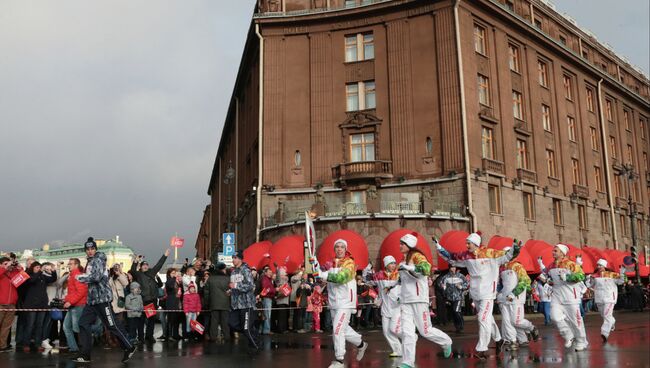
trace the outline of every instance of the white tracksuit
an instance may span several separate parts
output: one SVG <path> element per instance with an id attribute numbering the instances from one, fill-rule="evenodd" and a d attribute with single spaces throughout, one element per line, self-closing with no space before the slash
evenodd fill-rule
<path id="1" fill-rule="evenodd" d="M 525 313 L 524 309 L 526 298 L 526 292 L 524 291 L 517 296 L 512 295 L 512 292 L 517 285 L 518 281 L 517 274 L 512 270 L 507 269 L 500 273 L 502 288 L 497 297 L 502 316 L 502 329 L 504 341 L 523 343 L 528 341 L 526 332 L 531 332 L 534 328 L 533 324 L 529 321 L 525 319 Z M 508 300 L 509 295 L 513 300 Z"/>
<path id="2" fill-rule="evenodd" d="M 446 255 L 439 251 L 440 256 L 453 266 L 467 268 L 470 278 L 470 295 L 474 303 L 477 310 L 479 329 L 479 340 L 476 346 L 476 352 L 482 352 L 487 351 L 490 340 L 501 341 L 501 334 L 493 316 L 494 301 L 497 293 L 497 282 L 499 275 L 499 267 L 511 260 L 514 254 L 514 247 L 503 255 L 497 258 L 474 258 L 458 260 L 451 259 Z"/>
<path id="3" fill-rule="evenodd" d="M 344 283 L 337 283 L 328 281 L 327 285 L 328 293 L 328 303 L 332 317 L 335 358 L 340 361 L 344 360 L 346 349 L 345 343 L 348 342 L 358 346 L 362 344 L 362 338 L 360 334 L 353 330 L 349 323 L 351 316 L 356 312 L 357 302 L 357 284 L 354 275 L 350 280 Z M 327 271 L 328 277 L 341 272 L 341 268 L 334 268 Z"/>
<path id="4" fill-rule="evenodd" d="M 388 279 L 386 272 L 382 271 L 379 278 L 377 276 L 373 282 L 377 287 L 379 292 L 379 299 L 381 302 L 382 328 L 384 336 L 392 350 L 392 353 L 402 356 L 402 346 L 400 339 L 402 332 L 400 316 L 400 311 L 399 296 L 401 291 L 401 287 L 398 283 L 398 279 L 392 280 Z"/>
<path id="5" fill-rule="evenodd" d="M 429 309 L 429 291 L 427 277 L 417 272 L 413 272 L 404 270 L 400 270 L 401 289 L 400 300 L 401 306 L 402 344 L 403 358 L 402 363 L 411 366 L 415 365 L 417 336 L 416 329 L 420 336 L 443 347 L 452 344 L 452 340 L 447 334 L 431 325 Z"/>
<path id="6" fill-rule="evenodd" d="M 624 274 L 622 278 L 618 274 L 611 272 L 593 274 L 588 284 L 594 291 L 594 300 L 603 319 L 603 323 L 601 327 L 601 334 L 608 337 L 615 324 L 615 320 L 613 316 L 613 310 L 618 297 L 618 290 L 617 285 L 622 285 L 625 279 Z"/>

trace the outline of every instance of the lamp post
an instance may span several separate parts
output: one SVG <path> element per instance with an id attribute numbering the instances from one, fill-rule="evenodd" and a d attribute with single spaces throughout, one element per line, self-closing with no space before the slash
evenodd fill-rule
<path id="1" fill-rule="evenodd" d="M 638 248 L 637 240 L 636 227 L 636 222 L 637 210 L 632 198 L 631 183 L 638 178 L 638 174 L 634 171 L 634 167 L 631 163 L 623 164 L 619 171 L 618 175 L 626 179 L 627 179 L 627 186 L 628 196 L 627 200 L 628 204 L 628 216 L 630 217 L 632 241 L 632 253 L 635 253 Z M 638 282 L 640 282 L 639 265 L 638 260 L 635 260 L 634 268 L 635 272 L 635 277 Z"/>
<path id="2" fill-rule="evenodd" d="M 231 191 L 230 187 L 235 177 L 235 170 L 232 166 L 232 162 L 230 160 L 224 178 L 224 184 L 228 185 L 226 202 L 227 206 L 227 211 L 226 216 L 227 222 L 226 229 L 227 233 L 232 231 L 232 227 L 231 204 Z"/>

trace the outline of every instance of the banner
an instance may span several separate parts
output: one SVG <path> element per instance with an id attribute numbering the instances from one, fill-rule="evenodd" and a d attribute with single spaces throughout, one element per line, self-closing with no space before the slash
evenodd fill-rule
<path id="1" fill-rule="evenodd" d="M 30 277 L 25 271 L 21 271 L 15 275 L 11 278 L 11 282 L 13 286 L 17 288 L 30 278 Z"/>
<path id="2" fill-rule="evenodd" d="M 183 248 L 184 244 L 184 238 L 179 238 L 181 237 L 174 236 L 173 238 L 172 236 L 170 243 L 171 247 L 178 248 Z"/>
<path id="3" fill-rule="evenodd" d="M 195 331 L 201 335 L 203 335 L 205 330 L 204 326 L 197 321 L 195 320 L 191 320 L 190 323 L 190 328 Z"/>
<path id="4" fill-rule="evenodd" d="M 145 314 L 146 318 L 149 318 L 156 315 L 157 313 L 155 307 L 153 303 L 152 303 L 145 305 L 143 309 Z"/>
<path id="5" fill-rule="evenodd" d="M 287 283 L 288 284 L 284 284 L 277 288 L 277 292 L 278 290 L 280 294 L 285 297 L 290 295 L 292 290 L 289 284 Z"/>

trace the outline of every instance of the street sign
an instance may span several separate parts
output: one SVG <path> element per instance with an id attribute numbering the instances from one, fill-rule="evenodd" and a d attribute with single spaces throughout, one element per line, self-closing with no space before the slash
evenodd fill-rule
<path id="1" fill-rule="evenodd" d="M 175 236 L 171 238 L 171 242 L 170 243 L 171 247 L 178 248 L 183 248 L 184 244 L 184 239 L 176 236 Z"/>
<path id="2" fill-rule="evenodd" d="M 225 254 L 220 252 L 219 254 L 218 252 L 218 261 L 223 263 L 226 264 L 227 267 L 233 267 L 232 256 L 225 255 Z"/>
<path id="3" fill-rule="evenodd" d="M 230 245 L 234 246 L 236 243 L 235 233 L 223 233 L 222 235 L 223 245 L 225 246 Z"/>
<path id="4" fill-rule="evenodd" d="M 235 252 L 235 246 L 233 245 L 224 245 L 223 250 L 224 248 L 224 250 L 223 254 L 226 256 L 233 256 Z"/>

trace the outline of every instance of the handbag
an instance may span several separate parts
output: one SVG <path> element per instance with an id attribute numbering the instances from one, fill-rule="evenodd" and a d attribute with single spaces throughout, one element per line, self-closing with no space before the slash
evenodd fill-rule
<path id="1" fill-rule="evenodd" d="M 121 308 L 125 308 L 125 297 L 122 296 L 118 296 L 117 305 L 117 307 Z"/>

